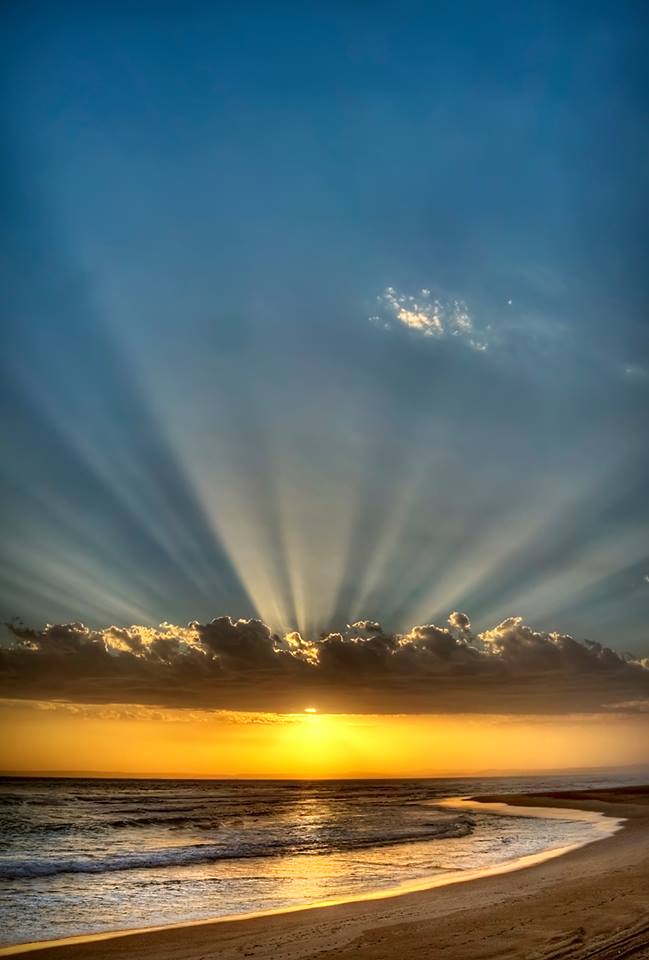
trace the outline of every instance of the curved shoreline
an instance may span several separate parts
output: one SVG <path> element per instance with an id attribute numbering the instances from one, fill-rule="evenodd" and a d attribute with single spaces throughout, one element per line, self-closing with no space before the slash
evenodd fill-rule
<path id="1" fill-rule="evenodd" d="M 116 930 L 55 940 L 9 945 L 0 949 L 0 956 L 32 956 L 40 958 L 91 957 L 96 960 L 102 957 L 135 956 L 162 958 L 173 956 L 180 937 L 185 948 L 193 941 L 199 941 L 205 949 L 206 934 L 219 956 L 223 956 L 224 941 L 246 936 L 247 931 L 255 930 L 255 940 L 264 939 L 260 926 L 274 927 L 312 926 L 311 919 L 326 926 L 340 921 L 335 918 L 342 913 L 349 915 L 355 909 L 358 918 L 369 913 L 371 930 L 372 907 L 380 909 L 392 920 L 404 919 L 415 899 L 423 897 L 430 903 L 433 890 L 437 900 L 449 888 L 475 889 L 491 880 L 508 877 L 522 870 L 538 872 L 545 865 L 572 857 L 599 841 L 613 840 L 620 830 L 629 824 L 628 810 L 610 809 L 610 800 L 619 799 L 619 791 L 607 791 L 607 800 L 600 800 L 603 791 L 584 791 L 571 793 L 453 798 L 431 804 L 458 809 L 488 810 L 501 814 L 563 819 L 586 820 L 599 829 L 591 838 L 565 846 L 552 848 L 489 867 L 436 876 L 387 889 L 304 905 L 134 929 Z M 263 944 L 255 943 L 254 956 L 279 955 L 263 952 Z M 293 948 L 291 955 L 307 957 L 314 955 L 308 951 L 297 954 Z M 275 951 L 279 945 L 273 940 Z"/>

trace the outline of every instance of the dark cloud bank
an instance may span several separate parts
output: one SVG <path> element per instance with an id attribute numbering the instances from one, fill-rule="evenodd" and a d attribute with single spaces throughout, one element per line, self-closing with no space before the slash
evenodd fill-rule
<path id="1" fill-rule="evenodd" d="M 388 634 L 374 621 L 359 621 L 342 633 L 331 633 L 311 642 L 294 633 L 278 637 L 262 621 L 221 618 L 184 627 L 173 626 L 90 629 L 79 623 L 49 625 L 39 631 L 13 624 L 11 643 L 0 650 L 0 686 L 6 698 L 60 699 L 83 703 L 135 703 L 164 706 L 286 712 L 314 703 L 322 710 L 345 712 L 398 713 L 443 712 L 558 713 L 590 712 L 618 704 L 626 710 L 649 699 L 649 660 L 632 661 L 599 644 L 556 633 L 537 633 L 515 616 L 481 634 L 474 634 L 466 614 L 452 613 L 446 628 L 432 625 L 414 627 L 408 634 Z"/>

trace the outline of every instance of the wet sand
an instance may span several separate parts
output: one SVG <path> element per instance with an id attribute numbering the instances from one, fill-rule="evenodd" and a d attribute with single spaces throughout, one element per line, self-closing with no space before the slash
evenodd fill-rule
<path id="1" fill-rule="evenodd" d="M 267 960 L 437 960 L 610 960 L 622 958 L 649 960 L 649 787 L 628 787 L 609 790 L 544 793 L 510 796 L 496 795 L 477 798 L 485 802 L 591 811 L 626 820 L 619 831 L 607 838 L 523 868 L 420 891 L 243 919 L 211 921 L 35 947 L 5 948 L 0 954 L 43 960 Z"/>

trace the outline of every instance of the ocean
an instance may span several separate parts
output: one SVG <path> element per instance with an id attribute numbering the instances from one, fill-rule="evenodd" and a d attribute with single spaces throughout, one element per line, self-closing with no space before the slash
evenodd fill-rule
<path id="1" fill-rule="evenodd" d="M 330 899 L 351 898 L 464 871 L 490 867 L 543 851 L 594 839 L 594 824 L 574 819 L 568 811 L 559 819 L 496 814 L 487 810 L 459 810 L 435 806 L 443 799 L 489 793 L 615 786 L 620 780 L 574 777 L 457 779 L 300 781 L 29 779 L 0 779 L 0 941 L 2 945 L 294 907 Z"/>

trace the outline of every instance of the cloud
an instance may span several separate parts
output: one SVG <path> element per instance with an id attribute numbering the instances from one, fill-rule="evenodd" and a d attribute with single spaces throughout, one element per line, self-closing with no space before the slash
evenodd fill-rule
<path id="1" fill-rule="evenodd" d="M 608 709 L 620 712 L 629 713 L 649 714 L 649 698 L 644 699 L 625 701 L 611 704 L 607 704 L 604 706 Z"/>
<path id="2" fill-rule="evenodd" d="M 626 378 L 632 381 L 643 381 L 647 379 L 648 375 L 647 369 L 643 365 L 637 364 L 624 364 L 624 374 Z"/>
<path id="3" fill-rule="evenodd" d="M 377 299 L 379 306 L 379 314 L 370 318 L 373 322 L 378 323 L 389 329 L 395 324 L 400 324 L 423 336 L 437 339 L 456 338 L 475 351 L 483 352 L 488 348 L 487 331 L 478 332 L 467 305 L 459 299 L 444 299 L 433 297 L 429 289 L 421 289 L 416 297 L 400 293 L 392 287 L 388 287 Z"/>
<path id="4" fill-rule="evenodd" d="M 494 351 L 548 357 L 568 354 L 583 355 L 585 345 L 576 339 L 570 325 L 553 316 L 529 306 L 515 304 L 511 298 L 503 299 L 497 311 L 495 305 L 482 307 L 490 314 L 489 322 L 478 322 L 474 311 L 463 299 L 449 296 L 442 293 L 434 294 L 427 288 L 422 288 L 414 294 L 388 287 L 377 298 L 377 313 L 369 318 L 372 323 L 386 330 L 404 327 L 418 335 L 436 341 L 455 341 L 476 352 Z M 638 365 L 623 364 L 624 375 L 626 379 L 641 380 L 647 375 L 645 369 Z"/>
<path id="5" fill-rule="evenodd" d="M 457 628 L 462 634 L 467 634 L 470 630 L 471 623 L 467 615 L 458 611 L 454 611 L 449 616 L 448 621 L 451 626 Z"/>
<path id="6" fill-rule="evenodd" d="M 261 621 L 221 617 L 204 624 L 116 627 L 94 630 L 80 623 L 48 625 L 38 631 L 12 624 L 12 641 L 0 650 L 0 683 L 6 697 L 40 700 L 54 699 L 87 704 L 131 703 L 173 709 L 251 711 L 289 713 L 314 702 L 320 710 L 350 713 L 558 713 L 589 712 L 614 703 L 626 703 L 649 698 L 649 661 L 629 661 L 598 642 L 580 642 L 565 634 L 539 632 L 524 624 L 520 617 L 512 617 L 479 634 L 473 634 L 467 614 L 454 611 L 446 626 L 418 625 L 406 633 L 385 633 L 377 621 L 363 620 L 312 640 L 293 632 L 280 637 Z"/>
<path id="7" fill-rule="evenodd" d="M 122 720 L 177 724 L 224 724 L 238 726 L 270 726 L 295 725 L 302 722 L 304 713 L 285 714 L 230 710 L 150 707 L 139 704 L 120 703 L 90 704 L 56 700 L 0 699 L 0 711 L 18 711 L 45 712 L 68 716 L 74 716 L 89 720 Z"/>

